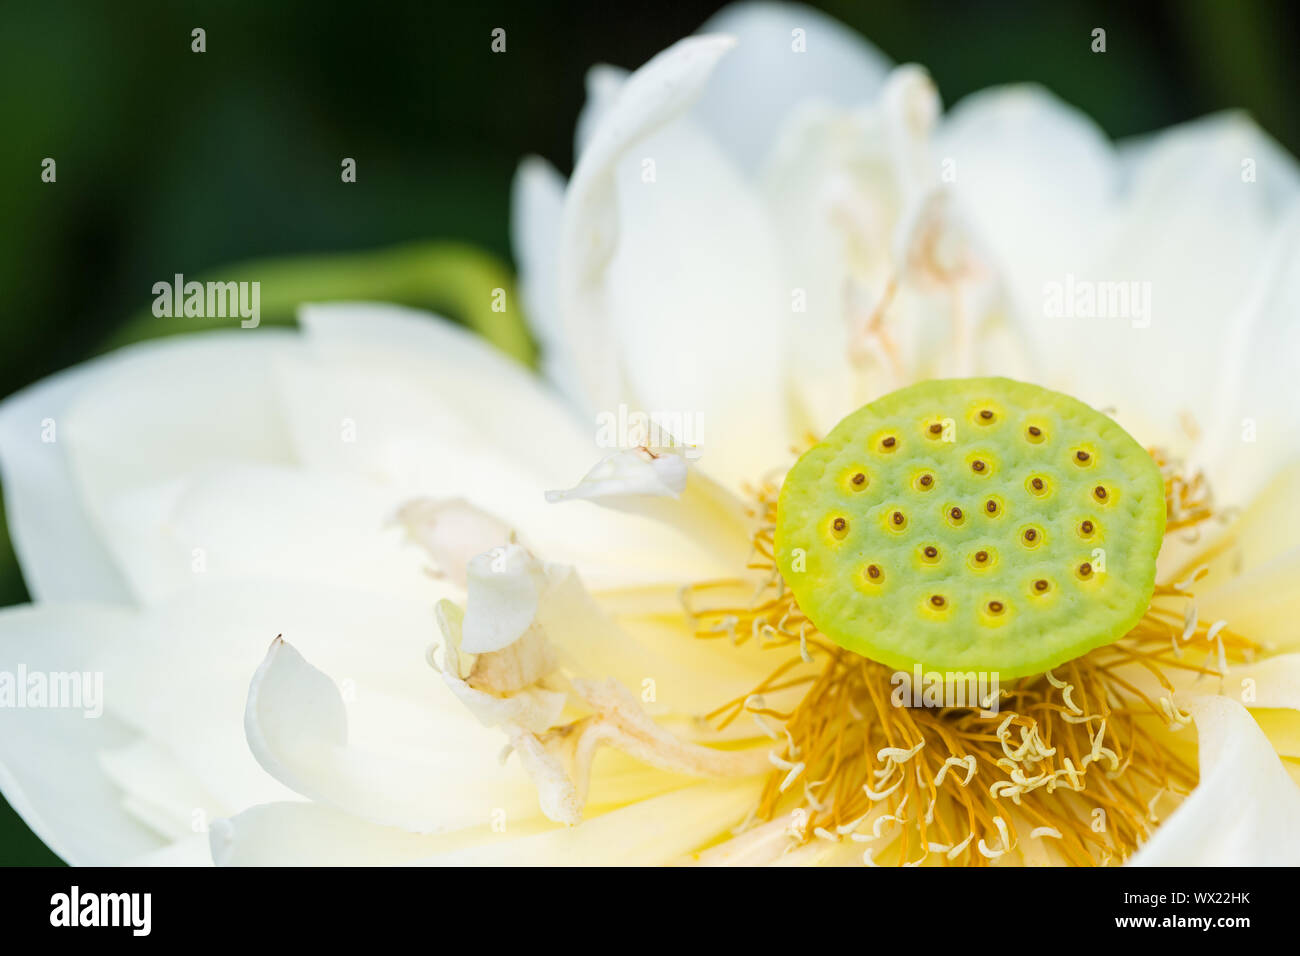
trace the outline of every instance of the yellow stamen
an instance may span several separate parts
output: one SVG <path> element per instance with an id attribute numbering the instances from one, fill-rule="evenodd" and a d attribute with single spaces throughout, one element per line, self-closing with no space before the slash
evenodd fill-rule
<path id="1" fill-rule="evenodd" d="M 683 600 L 700 640 L 728 636 L 738 645 L 758 635 L 764 647 L 792 651 L 757 687 L 705 716 L 721 729 L 746 712 L 781 724 L 770 773 L 754 816 L 756 822 L 799 810 L 807 824 L 790 830 L 795 841 L 845 838 L 867 843 L 865 862 L 986 864 L 1016 849 L 1021 839 L 1050 840 L 1049 848 L 1071 865 L 1105 865 L 1125 861 L 1152 832 L 1157 801 L 1182 799 L 1197 783 L 1197 768 L 1170 746 L 1190 719 L 1177 702 L 1171 672 L 1221 677 L 1229 661 L 1249 660 L 1257 646 L 1221 621 L 1199 621 L 1190 587 L 1203 570 L 1172 585 L 1158 585 L 1147 613 L 1126 636 L 1044 674 L 1021 678 L 1000 689 L 1000 698 L 965 707 L 892 706 L 893 670 L 839 647 L 820 634 L 786 588 L 772 556 L 778 486 L 767 481 L 755 491 L 754 557 L 748 568 L 764 573 L 753 601 L 721 607 L 714 595 L 734 591 L 740 580 L 709 582 L 684 589 Z M 1166 479 L 1167 534 L 1194 535 L 1216 514 L 1203 476 L 1184 477 L 1178 464 L 1151 450 Z M 1182 649 L 1206 647 L 1217 666 L 1198 665 L 1182 658 Z M 780 693 L 801 690 L 803 697 L 783 711 L 769 702 Z M 821 668 L 813 673 L 806 665 L 820 655 Z M 796 789 L 795 778 L 818 782 Z M 1159 690 L 1143 689 L 1153 679 Z"/>

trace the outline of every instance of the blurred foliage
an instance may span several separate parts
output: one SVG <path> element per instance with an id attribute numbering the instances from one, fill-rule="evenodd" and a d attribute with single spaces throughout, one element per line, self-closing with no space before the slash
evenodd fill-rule
<path id="1" fill-rule="evenodd" d="M 513 306 L 506 316 L 488 311 L 483 289 L 509 286 L 508 185 L 519 157 L 535 151 L 566 171 L 572 166 L 572 133 L 587 67 L 597 60 L 633 68 L 704 21 L 719 4 L 702 2 L 432 3 L 415 0 L 330 5 L 311 0 L 72 2 L 11 2 L 0 9 L 0 116 L 6 142 L 0 160 L 5 229 L 0 237 L 0 396 L 121 342 L 194 330 L 202 320 L 153 318 L 151 286 L 170 277 L 262 280 L 264 323 L 289 322 L 297 300 L 377 298 L 438 310 L 485 333 L 522 360 L 532 353 Z M 1300 153 L 1300 116 L 1286 100 L 1300 85 L 1300 66 L 1291 53 L 1300 4 L 1183 0 L 1130 4 L 909 0 L 828 0 L 820 5 L 900 62 L 920 62 L 932 71 L 947 104 L 988 85 L 1029 80 L 1044 84 L 1117 137 L 1141 133 L 1227 107 L 1245 107 L 1293 153 Z M 53 859 L 11 813 L 0 818 L 0 862 L 47 862 Z M 26 598 L 6 537 L 0 543 L 0 601 L 13 604 Z M 489 52 L 490 30 L 508 29 L 507 55 Z M 1090 30 L 1107 29 L 1107 54 L 1089 52 Z M 340 183 L 341 158 L 357 159 L 357 183 Z M 57 159 L 58 183 L 40 182 L 42 158 Z M 190 53 L 190 29 L 207 31 L 207 53 Z"/>

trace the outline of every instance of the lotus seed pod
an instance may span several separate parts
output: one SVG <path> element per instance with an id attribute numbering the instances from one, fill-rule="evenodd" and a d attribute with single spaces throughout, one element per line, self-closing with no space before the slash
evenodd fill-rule
<path id="1" fill-rule="evenodd" d="M 1150 603 L 1166 514 L 1163 477 L 1151 456 L 1114 421 L 1069 396 L 1000 377 L 929 381 L 891 393 L 849 415 L 794 465 L 779 495 L 775 541 L 778 566 L 802 611 L 820 632 L 844 648 L 900 670 L 996 672 L 1003 679 L 1038 673 L 1120 638 L 1138 622 Z"/>

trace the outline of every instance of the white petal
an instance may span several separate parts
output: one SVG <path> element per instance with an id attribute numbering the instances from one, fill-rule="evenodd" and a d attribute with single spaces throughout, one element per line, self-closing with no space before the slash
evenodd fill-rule
<path id="1" fill-rule="evenodd" d="M 952 162 L 955 179 L 951 186 L 993 252 L 1027 321 L 1025 329 L 1050 348 L 1060 328 L 1043 315 L 1044 282 L 1063 280 L 1066 272 L 1080 272 L 1097 254 L 1119 178 L 1113 149 L 1101 130 L 1087 117 L 1038 86 L 1015 86 L 985 90 L 961 100 L 944 119 L 933 146 L 938 163 Z"/>
<path id="2" fill-rule="evenodd" d="M 208 833 L 193 833 L 183 839 L 160 849 L 135 857 L 124 863 L 128 867 L 209 867 L 213 865 Z"/>
<path id="3" fill-rule="evenodd" d="M 520 274 L 520 289 L 529 326 L 540 346 L 540 364 L 548 382 L 567 398 L 574 409 L 585 415 L 589 412 L 587 397 L 581 392 L 581 381 L 575 370 L 575 349 L 564 337 L 560 316 L 559 285 L 560 264 L 559 257 L 565 184 L 558 172 L 541 157 L 528 157 L 520 165 L 513 182 L 511 201 L 511 239 Z"/>
<path id="4" fill-rule="evenodd" d="M 73 865 L 115 865 L 163 846 L 167 841 L 134 818 L 123 806 L 120 792 L 98 762 L 102 752 L 131 745 L 137 735 L 109 711 L 96 718 L 84 716 L 84 709 L 24 708 L 9 706 L 0 709 L 0 787 L 7 801 L 51 850 Z M 0 671 L 16 681 L 21 667 L 28 673 L 93 673 L 98 670 L 89 653 L 93 642 L 112 643 L 123 639 L 130 626 L 129 613 L 108 609 L 62 606 L 9 608 L 0 613 Z M 104 699 L 98 703 L 108 706 L 122 689 L 115 672 L 102 675 Z"/>
<path id="5" fill-rule="evenodd" d="M 1264 658 L 1256 663 L 1232 668 L 1231 674 L 1226 683 L 1225 693 L 1231 696 L 1240 694 L 1242 703 L 1251 708 L 1284 708 L 1300 711 L 1300 653 L 1293 652 Z M 1245 692 L 1249 681 L 1250 693 Z"/>
<path id="6" fill-rule="evenodd" d="M 682 119 L 669 125 L 620 157 L 616 173 L 618 246 L 604 271 L 602 295 L 618 341 L 618 359 L 637 410 L 699 422 L 691 444 L 700 446 L 700 467 L 733 489 L 789 459 L 785 351 L 792 297 L 766 213 L 756 196 L 706 136 Z M 654 181 L 645 181 L 646 162 L 654 162 Z"/>
<path id="7" fill-rule="evenodd" d="M 473 557 L 494 547 L 505 545 L 513 539 L 514 531 L 493 516 L 461 499 L 442 500 L 422 498 L 405 503 L 396 517 L 412 540 L 420 544 L 433 562 L 437 573 L 441 574 L 463 589 L 467 584 L 466 566 Z"/>
<path id="8" fill-rule="evenodd" d="M 210 465 L 186 479 L 142 487 L 107 501 L 101 518 L 123 566 L 128 569 L 136 592 L 152 603 L 184 589 L 232 579 L 289 580 L 338 586 L 398 597 L 427 597 L 437 586 L 428 578 L 426 557 L 408 543 L 394 523 L 393 490 L 356 477 L 261 465 Z"/>
<path id="9" fill-rule="evenodd" d="M 615 194 L 615 170 L 624 153 L 688 108 L 700 92 L 719 59 L 735 44 L 726 38 L 691 38 L 679 42 L 650 60 L 626 81 L 615 103 L 594 128 L 589 145 L 579 159 L 566 195 L 560 255 L 560 306 L 565 338 L 576 351 L 575 369 L 582 379 L 581 388 L 592 408 L 611 409 L 626 397 L 615 339 L 600 277 L 619 244 L 621 231 Z"/>
<path id="10" fill-rule="evenodd" d="M 588 819 L 573 827 L 426 857 L 421 864 L 439 866 L 609 866 L 644 866 L 671 863 L 739 823 L 758 796 L 759 784 L 752 782 L 725 782 L 693 786 Z"/>
<path id="11" fill-rule="evenodd" d="M 1225 360 L 1250 351 L 1240 382 L 1248 381 L 1259 358 L 1255 340 L 1247 350 L 1240 338 L 1251 333 L 1242 312 L 1269 267 L 1277 232 L 1300 193 L 1300 176 L 1295 163 L 1246 118 L 1232 115 L 1211 118 L 1161 132 L 1132 164 L 1130 182 L 1125 186 L 1114 232 L 1103 254 L 1079 274 L 1101 279 L 1147 282 L 1151 291 L 1149 326 L 1125 318 L 1064 320 L 1060 352 L 1048 357 L 1056 367 L 1073 370 L 1067 390 L 1099 405 L 1115 404 L 1129 429 L 1149 442 L 1159 441 L 1178 453 L 1190 450 L 1190 441 L 1175 442 L 1185 414 L 1202 430 L 1216 414 L 1215 402 L 1228 369 Z M 1243 182 L 1242 160 L 1255 158 L 1258 182 Z M 1270 332 L 1271 345 L 1293 351 L 1293 337 Z M 1261 421 L 1278 421 L 1268 410 L 1255 410 Z M 1286 321 L 1269 314 L 1269 324 Z"/>
<path id="12" fill-rule="evenodd" d="M 585 79 L 587 98 L 583 106 L 576 126 L 574 156 L 581 156 L 604 117 L 613 106 L 629 75 L 627 70 L 607 64 L 597 64 L 588 69 Z"/>
<path id="13" fill-rule="evenodd" d="M 612 500 L 641 496 L 678 498 L 685 491 L 688 471 L 685 457 L 673 454 L 653 454 L 637 449 L 616 452 L 601 459 L 574 488 L 547 492 L 547 500 L 553 503 L 569 500 L 586 499 L 602 499 Z"/>
<path id="14" fill-rule="evenodd" d="M 1296 624 L 1300 611 L 1300 591 L 1295 585 L 1300 569 L 1300 546 L 1295 546 L 1264 563 L 1228 577 L 1225 581 L 1197 595 L 1196 601 L 1202 620 L 1226 620 L 1232 629 L 1261 644 L 1271 653 L 1300 650 L 1300 628 Z"/>
<path id="15" fill-rule="evenodd" d="M 540 595 L 545 585 L 545 578 L 537 561 L 522 546 L 511 545 L 477 556 L 468 565 L 468 596 L 464 627 L 464 651 L 472 655 L 501 650 L 519 639 L 532 623 L 537 614 Z"/>
<path id="16" fill-rule="evenodd" d="M 441 832 L 490 823 L 493 808 L 500 808 L 513 818 L 526 818 L 535 812 L 535 793 L 516 765 L 498 766 L 495 761 L 500 738 L 465 715 L 458 721 L 450 715 L 441 721 L 438 738 L 427 739 L 424 750 L 395 752 L 386 733 L 394 728 L 381 726 L 365 743 L 349 741 L 349 721 L 342 697 L 334 681 L 305 661 L 292 647 L 276 639 L 250 685 L 244 720 L 248 743 L 255 757 L 268 772 L 302 795 L 374 823 L 421 833 Z"/>
<path id="17" fill-rule="evenodd" d="M 939 107 L 937 92 L 927 74 L 913 65 L 894 69 L 877 101 L 849 112 L 810 102 L 794 112 L 784 123 L 778 143 L 764 167 L 758 183 L 777 232 L 790 273 L 789 285 L 802 294 L 801 311 L 789 313 L 787 370 L 805 422 L 800 430 L 822 435 L 852 409 L 902 383 L 884 380 L 889 369 L 875 370 L 863 354 L 862 331 L 896 273 L 891 240 L 917 191 L 934 183 L 934 167 L 927 157 L 931 125 Z M 886 314 L 894 338 L 924 334 L 895 304 Z"/>
<path id="18" fill-rule="evenodd" d="M 1231 334 L 1218 344 L 1218 390 L 1208 410 L 1199 417 L 1207 432 L 1192 461 L 1212 477 L 1216 496 L 1226 503 L 1247 503 L 1280 468 L 1300 462 L 1300 436 L 1294 404 L 1295 370 L 1300 367 L 1300 282 L 1300 193 L 1290 201 L 1289 213 L 1278 225 L 1239 304 L 1226 319 Z M 1283 506 L 1292 515 L 1300 515 L 1300 503 L 1293 499 Z"/>
<path id="19" fill-rule="evenodd" d="M 880 92 L 891 64 L 889 59 L 862 37 L 830 17 L 810 7 L 796 4 L 762 2 L 733 4 L 702 25 L 701 34 L 725 34 L 737 38 L 738 48 L 719 68 L 693 112 L 722 143 L 731 157 L 750 170 L 756 169 L 771 148 L 775 131 L 794 108 L 811 100 L 842 106 L 856 106 L 873 100 Z M 795 51 L 801 38 L 804 52 Z"/>
<path id="20" fill-rule="evenodd" d="M 400 829 L 378 826 L 317 803 L 283 802 L 255 806 L 229 819 L 215 821 L 210 834 L 212 860 L 219 866 L 360 866 L 399 865 L 415 861 L 435 853 L 482 843 L 504 840 L 520 834 L 535 832 L 539 825 L 498 816 L 496 831 L 487 825 L 450 834 L 416 834 Z"/>
<path id="21" fill-rule="evenodd" d="M 1223 866 L 1300 865 L 1300 789 L 1291 778 L 1256 723 L 1241 705 L 1224 697 L 1204 697 L 1188 705 L 1196 720 L 1199 737 L 1200 781 L 1193 792 L 1156 831 L 1154 835 L 1129 862 L 1139 866 Z"/>
<path id="22" fill-rule="evenodd" d="M 541 687 L 527 687 L 505 696 L 471 686 L 465 678 L 472 672 L 472 666 L 462 657 L 464 612 L 451 601 L 443 600 L 436 607 L 438 626 L 443 639 L 443 650 L 441 671 L 444 682 L 480 723 L 487 727 L 517 726 L 531 733 L 542 733 L 559 724 L 568 696 L 563 692 L 547 690 Z"/>
<path id="23" fill-rule="evenodd" d="M 184 480 L 212 463 L 234 460 L 265 464 L 290 464 L 290 454 L 277 404 L 271 368 L 297 346 L 296 338 L 275 329 L 202 334 L 166 340 L 145 348 L 132 348 L 107 359 L 70 403 L 58 433 L 91 522 L 127 578 L 137 600 L 155 596 L 152 576 L 131 564 L 138 545 L 131 530 L 113 529 L 110 513 L 140 489 L 160 489 L 171 495 L 182 489 Z M 78 507 L 64 499 L 56 485 L 53 491 L 60 507 Z"/>
<path id="24" fill-rule="evenodd" d="M 572 500 L 587 500 L 619 511 L 641 515 L 676 528 L 684 535 L 708 547 L 733 568 L 743 567 L 751 551 L 752 521 L 740 500 L 697 469 L 690 468 L 682 455 L 668 452 L 654 454 L 642 448 L 617 452 L 603 459 L 574 487 L 567 490 L 547 492 L 547 500 L 556 503 Z"/>
<path id="25" fill-rule="evenodd" d="M 207 824 L 211 810 L 220 806 L 220 802 L 157 740 L 143 735 L 124 747 L 99 752 L 99 762 L 103 771 L 121 792 L 121 803 L 136 819 L 148 825 L 165 839 L 176 841 L 185 840 Z"/>
<path id="26" fill-rule="evenodd" d="M 242 720 L 250 676 L 264 656 L 268 641 L 280 632 L 339 676 L 347 693 L 350 724 L 361 734 L 382 734 L 390 751 L 439 752 L 443 716 L 460 719 L 462 709 L 425 663 L 426 648 L 435 637 L 433 613 L 427 602 L 374 596 L 341 588 L 271 581 L 216 584 L 187 591 L 139 616 L 122 639 L 107 645 L 88 642 L 87 656 L 106 671 L 109 712 L 154 740 L 213 799 L 197 806 L 209 820 L 254 804 L 291 798 L 293 792 L 265 772 L 249 751 Z M 132 795 L 156 803 L 160 788 L 137 789 Z"/>
<path id="27" fill-rule="evenodd" d="M 22 565 L 24 580 L 33 599 L 45 601 L 93 601 L 129 603 L 130 592 L 92 523 L 68 459 L 65 411 L 103 368 L 102 363 L 91 363 L 63 372 L 7 399 L 0 408 L 0 466 L 3 470 L 5 512 L 11 541 Z"/>
<path id="28" fill-rule="evenodd" d="M 45 599 L 129 600 L 128 580 L 117 567 L 122 559 L 103 524 L 102 512 L 114 497 L 141 484 L 160 485 L 207 462 L 232 458 L 283 463 L 283 435 L 269 378 L 269 367 L 296 344 L 293 335 L 269 328 L 254 333 L 235 331 L 167 339 L 126 349 L 71 370 L 12 399 L 0 423 L 9 523 L 34 596 Z M 53 418 L 55 442 L 43 442 L 43 419 Z"/>
<path id="29" fill-rule="evenodd" d="M 691 540 L 636 517 L 610 515 L 584 505 L 562 514 L 545 502 L 544 491 L 564 484 L 588 467 L 594 456 L 596 428 L 584 429 L 533 375 L 474 337 L 428 315 L 390 307 L 334 306 L 305 309 L 303 317 L 321 354 L 318 362 L 284 363 L 285 401 L 298 454 L 312 468 L 357 473 L 392 488 L 394 510 L 414 497 L 458 497 L 497 517 L 548 558 L 578 564 L 594 582 L 624 584 L 716 575 L 721 569 Z M 355 429 L 341 437 L 341 423 Z"/>

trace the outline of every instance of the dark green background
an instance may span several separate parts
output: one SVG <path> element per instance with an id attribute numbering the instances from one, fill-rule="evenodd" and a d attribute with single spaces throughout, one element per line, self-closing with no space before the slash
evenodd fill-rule
<path id="1" fill-rule="evenodd" d="M 151 284 L 178 271 L 193 276 L 231 262 L 304 253 L 371 250 L 413 240 L 462 239 L 508 261 L 508 188 L 518 158 L 535 151 L 568 172 L 585 68 L 597 60 L 632 68 L 698 26 L 719 5 L 706 3 L 414 3 L 230 0 L 218 3 L 104 2 L 4 4 L 0 23 L 0 396 L 99 351 L 152 302 Z M 1022 3 L 889 1 L 817 4 L 861 32 L 895 60 L 926 64 L 948 104 L 991 83 L 1037 80 L 1092 115 L 1112 137 L 1140 133 L 1226 107 L 1245 107 L 1293 153 L 1300 153 L 1300 115 L 1287 100 L 1300 86 L 1295 49 L 1300 10 L 1285 2 Z M 7 808 L 0 805 L 0 863 L 42 863 L 56 860 Z M 0 605 L 26 600 L 25 590 L 0 538 Z M 359 182 L 342 187 L 338 167 L 342 156 L 358 158 Z M 498 25 L 508 31 L 508 54 L 492 55 L 488 34 Z M 47 155 L 58 161 L 58 184 L 40 183 L 40 162 Z M 1108 53 L 1089 52 L 1090 31 L 1107 28 Z M 190 29 L 207 29 L 207 53 L 190 53 Z"/>

